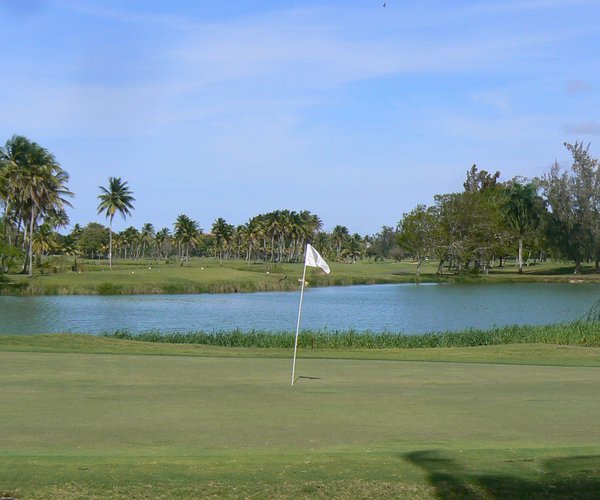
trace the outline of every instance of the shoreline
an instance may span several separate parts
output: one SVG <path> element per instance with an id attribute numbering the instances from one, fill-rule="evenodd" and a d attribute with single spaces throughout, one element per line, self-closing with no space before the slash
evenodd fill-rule
<path id="1" fill-rule="evenodd" d="M 35 276 L 32 281 L 0 282 L 0 296 L 68 296 L 72 295 L 105 296 L 203 294 L 227 294 L 269 292 L 298 291 L 301 287 L 292 282 L 282 283 L 239 281 L 217 281 L 210 283 L 169 284 L 158 283 L 141 285 L 133 283 L 124 284 L 107 281 L 97 284 L 85 284 L 80 286 L 53 284 L 48 285 L 34 281 L 39 277 Z M 402 275 L 393 277 L 377 278 L 332 278 L 325 280 L 312 280 L 308 285 L 314 288 L 356 286 L 365 285 L 420 284 L 490 284 L 544 284 L 551 283 L 577 285 L 584 284 L 600 285 L 600 275 L 578 278 L 571 278 L 560 275 L 539 275 L 535 276 L 505 275 L 482 276 L 460 275 L 424 276 L 418 281 L 409 276 Z"/>
<path id="2" fill-rule="evenodd" d="M 0 296 L 87 295 L 145 295 L 168 294 L 212 294 L 243 293 L 299 290 L 299 278 L 302 274 L 302 263 L 247 263 L 243 261 L 229 261 L 222 263 L 209 259 L 199 259 L 182 266 L 177 263 L 153 261 L 135 261 L 118 263 L 113 271 L 108 271 L 104 263 L 88 262 L 81 264 L 79 273 L 60 269 L 50 274 L 37 274 L 32 278 L 21 275 L 0 275 Z M 437 266 L 429 262 L 420 276 L 419 283 L 481 284 L 510 283 L 539 283 L 600 284 L 600 275 L 587 268 L 585 274 L 574 275 L 570 266 L 554 263 L 532 266 L 523 274 L 518 274 L 512 265 L 492 270 L 489 274 L 477 274 L 470 272 L 437 275 L 435 271 Z M 409 261 L 387 262 L 332 263 L 332 274 L 327 275 L 312 269 L 307 273 L 308 286 L 316 287 L 416 283 L 414 263 Z"/>
<path id="3" fill-rule="evenodd" d="M 400 332 L 381 332 L 346 330 L 301 330 L 297 344 L 306 354 L 320 356 L 326 352 L 336 353 L 382 353 L 386 352 L 465 349 L 507 346 L 551 346 L 567 348 L 600 348 L 600 321 L 586 320 L 577 320 L 572 322 L 543 325 L 511 325 L 486 329 L 467 328 L 463 330 L 431 332 L 422 334 L 408 334 Z M 45 345 L 52 346 L 55 340 L 58 345 L 66 344 L 105 345 L 112 343 L 172 349 L 215 349 L 232 354 L 238 349 L 266 353 L 285 352 L 293 347 L 294 331 L 233 330 L 210 332 L 198 330 L 184 333 L 153 331 L 134 333 L 122 330 L 111 332 L 93 333 L 58 333 L 0 334 L 0 351 L 8 346 Z M 600 365 L 600 356 L 596 360 Z"/>

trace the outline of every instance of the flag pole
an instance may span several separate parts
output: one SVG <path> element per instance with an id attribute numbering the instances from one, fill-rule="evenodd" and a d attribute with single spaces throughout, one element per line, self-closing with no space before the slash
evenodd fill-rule
<path id="1" fill-rule="evenodd" d="M 297 349 L 298 340 L 302 309 L 304 289 L 305 285 L 306 265 L 306 257 L 303 270 L 300 299 L 298 315 L 294 346 L 293 360 L 291 381 L 291 385 L 294 386 L 295 376 L 295 369 Z"/>

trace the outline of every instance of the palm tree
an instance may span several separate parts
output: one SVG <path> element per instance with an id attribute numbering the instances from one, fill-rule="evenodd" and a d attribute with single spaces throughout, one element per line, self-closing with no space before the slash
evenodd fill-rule
<path id="1" fill-rule="evenodd" d="M 278 211 L 271 212 L 265 215 L 264 218 L 265 235 L 270 237 L 271 243 L 271 261 L 276 262 L 275 241 L 279 236 L 282 231 L 282 222 L 281 211 L 277 210 Z"/>
<path id="2" fill-rule="evenodd" d="M 33 276 L 33 233 L 39 220 L 46 216 L 52 211 L 59 211 L 66 205 L 71 205 L 64 197 L 73 195 L 66 187 L 69 176 L 59 165 L 52 154 L 34 142 L 32 142 L 25 156 L 25 160 L 20 167 L 20 171 L 15 185 L 19 191 L 20 207 L 21 214 L 26 215 L 29 221 L 28 236 L 28 266 L 29 276 Z M 23 272 L 28 267 L 26 263 Z"/>
<path id="3" fill-rule="evenodd" d="M 230 246 L 234 232 L 234 226 L 228 223 L 222 218 L 217 218 L 211 227 L 211 232 L 215 240 L 214 242 L 215 254 L 217 251 L 222 265 L 223 252 Z"/>
<path id="4" fill-rule="evenodd" d="M 261 220 L 261 216 L 256 216 L 252 218 L 245 224 L 241 227 L 240 231 L 242 235 L 242 241 L 246 246 L 246 260 L 249 264 L 253 250 L 258 244 L 261 236 L 263 236 L 263 226 Z"/>
<path id="5" fill-rule="evenodd" d="M 343 246 L 349 236 L 349 232 L 347 227 L 345 226 L 336 225 L 332 232 L 332 242 L 335 248 L 336 259 L 340 259 Z"/>
<path id="6" fill-rule="evenodd" d="M 25 137 L 15 135 L 5 143 L 4 147 L 0 149 L 0 200 L 4 206 L 4 214 L 3 219 L 4 223 L 3 238 L 10 245 L 10 241 L 9 222 L 20 222 L 15 226 L 20 228 L 21 215 L 21 190 L 20 185 L 21 175 L 27 164 L 27 156 L 31 148 L 31 142 Z"/>
<path id="7" fill-rule="evenodd" d="M 100 201 L 98 208 L 98 214 L 105 213 L 109 221 L 109 267 L 112 271 L 112 221 L 116 213 L 119 212 L 125 220 L 126 215 L 131 215 L 130 210 L 134 208 L 132 202 L 136 200 L 132 197 L 132 192 L 127 185 L 127 182 L 121 180 L 121 178 L 109 177 L 109 183 L 108 188 L 100 186 L 101 194 L 97 197 Z"/>
<path id="8" fill-rule="evenodd" d="M 505 199 L 502 207 L 504 211 L 505 222 L 514 230 L 517 236 L 518 242 L 517 265 L 519 274 L 523 274 L 523 244 L 525 236 L 536 229 L 540 223 L 543 210 L 543 202 L 537 194 L 537 189 L 533 183 L 522 183 L 515 179 L 507 184 L 505 191 Z"/>
<path id="9" fill-rule="evenodd" d="M 163 228 L 159 230 L 155 233 L 156 247 L 159 259 L 162 258 L 162 252 L 163 248 L 169 240 L 170 236 L 170 230 L 167 228 Z M 165 250 L 165 257 L 167 256 L 167 252 Z"/>
<path id="10" fill-rule="evenodd" d="M 145 256 L 146 245 L 151 245 L 155 237 L 155 231 L 154 226 L 150 223 L 145 223 L 141 229 L 140 237 L 142 244 L 142 260 Z"/>
<path id="11" fill-rule="evenodd" d="M 49 224 L 53 229 L 65 228 L 69 225 L 70 219 L 66 211 L 62 208 L 51 208 L 46 215 L 44 222 Z"/>
<path id="12" fill-rule="evenodd" d="M 365 248 L 363 239 L 357 232 L 345 240 L 346 241 L 344 247 L 342 251 L 342 255 L 347 256 L 351 259 L 353 264 L 362 256 Z"/>
<path id="13" fill-rule="evenodd" d="M 200 235 L 202 230 L 198 227 L 198 223 L 185 215 L 183 214 L 178 216 L 174 225 L 175 229 L 175 238 L 178 243 L 180 250 L 181 265 L 183 265 L 185 261 L 189 261 L 191 247 L 196 247 L 200 240 Z"/>
<path id="14" fill-rule="evenodd" d="M 74 265 L 70 267 L 73 272 L 78 272 L 77 258 L 81 253 L 81 251 L 77 244 L 77 241 L 73 238 L 71 234 L 68 234 L 65 238 L 62 244 L 61 250 L 64 255 L 69 256 L 74 256 Z"/>
<path id="15" fill-rule="evenodd" d="M 323 231 L 319 231 L 314 234 L 311 245 L 318 250 L 320 254 L 325 256 L 332 257 L 334 256 L 334 252 L 331 247 L 331 238 L 329 234 Z"/>
<path id="16" fill-rule="evenodd" d="M 51 225 L 48 223 L 44 223 L 39 226 L 38 231 L 34 234 L 33 241 L 33 248 L 39 256 L 43 256 L 49 253 L 56 245 L 56 238 L 57 234 L 52 229 Z"/>
<path id="17" fill-rule="evenodd" d="M 119 238 L 120 236 L 123 252 L 122 258 L 126 259 L 129 254 L 129 259 L 133 260 L 139 253 L 140 233 L 134 226 L 129 226 L 123 231 L 119 233 Z"/>

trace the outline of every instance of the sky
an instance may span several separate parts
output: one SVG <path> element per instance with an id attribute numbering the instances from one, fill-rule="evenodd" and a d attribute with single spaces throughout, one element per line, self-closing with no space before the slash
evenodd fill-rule
<path id="1" fill-rule="evenodd" d="M 600 157 L 600 1 L 580 0 L 387 0 L 301 1 L 105 0 L 0 0 L 0 145 L 17 133 L 48 149 L 70 175 L 69 187 L 75 194 L 69 214 L 72 223 L 106 222 L 97 212 L 99 185 L 107 186 L 109 175 L 126 180 L 136 199 L 131 218 L 114 220 L 116 230 L 151 222 L 156 228 L 171 227 L 179 213 L 188 215 L 207 231 L 218 216 L 237 226 L 255 215 L 279 209 L 308 210 L 319 215 L 328 230 L 339 224 L 361 234 L 374 234 L 384 225 L 393 226 L 418 203 L 432 204 L 435 194 L 461 191 L 469 167 L 501 172 L 501 179 L 542 176 L 555 160 L 568 169 L 571 160 L 563 142 L 589 142 L 592 155 Z"/>

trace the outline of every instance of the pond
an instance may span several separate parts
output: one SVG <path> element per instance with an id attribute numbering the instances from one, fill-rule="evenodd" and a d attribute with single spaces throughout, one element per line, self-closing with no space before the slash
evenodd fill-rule
<path id="1" fill-rule="evenodd" d="M 391 331 L 412 334 L 436 331 L 454 331 L 469 328 L 485 328 L 513 324 L 543 324 L 572 321 L 582 317 L 600 298 L 600 285 L 590 284 L 405 284 L 338 287 L 306 289 L 301 328 L 307 329 Z M 268 292 L 245 294 L 207 295 L 67 296 L 0 297 L 0 334 L 19 334 L 65 332 L 97 334 L 105 331 L 126 330 L 133 332 L 156 330 L 163 332 L 213 331 L 239 329 L 244 330 L 295 330 L 300 292 Z"/>

